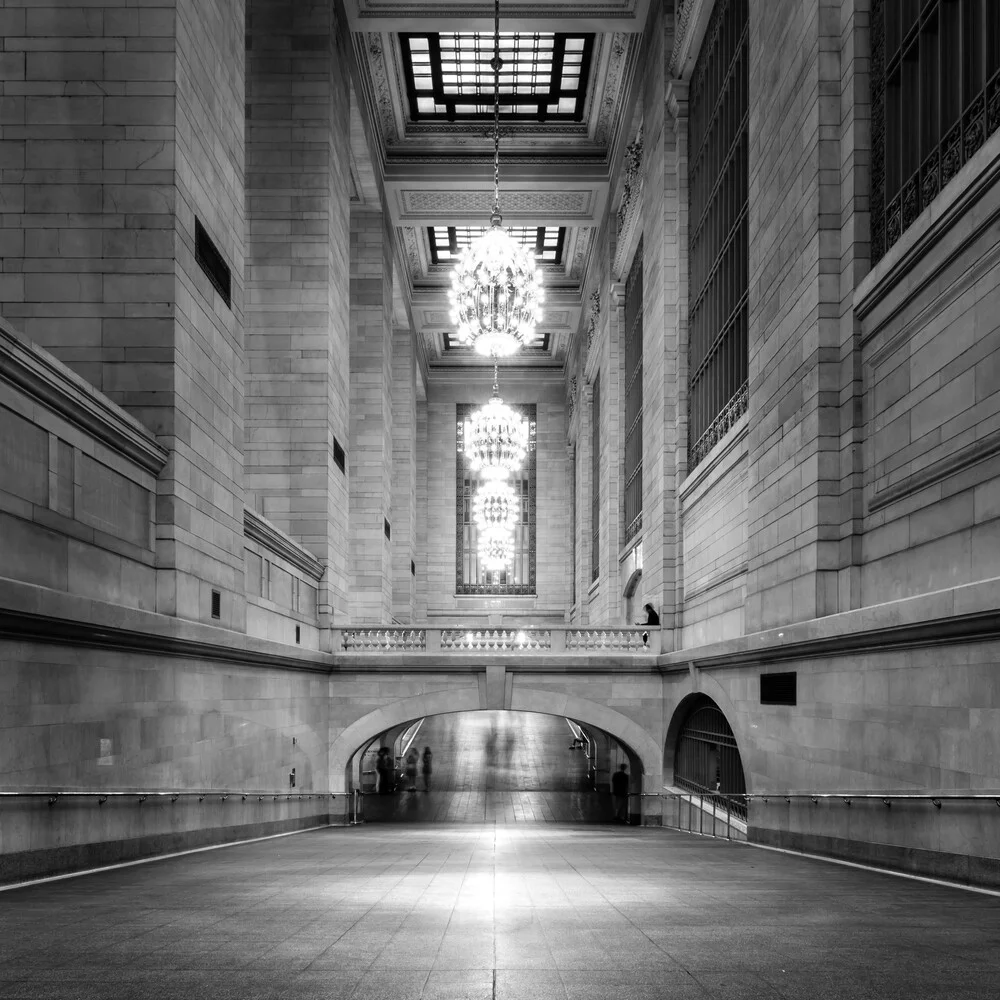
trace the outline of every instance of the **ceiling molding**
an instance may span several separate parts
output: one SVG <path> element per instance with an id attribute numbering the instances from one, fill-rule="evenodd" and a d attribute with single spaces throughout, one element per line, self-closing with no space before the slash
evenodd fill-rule
<path id="1" fill-rule="evenodd" d="M 476 3 L 469 0 L 437 0 L 433 2 L 414 3 L 410 0 L 345 0 L 345 9 L 353 31 L 373 30 L 383 22 L 392 21 L 394 31 L 490 31 L 493 26 L 494 4 L 488 0 Z M 650 0 L 543 0 L 539 2 L 524 2 L 503 2 L 501 9 L 501 27 L 511 20 L 521 25 L 527 23 L 532 31 L 566 31 L 568 21 L 574 22 L 573 29 L 598 32 L 625 31 L 639 32 L 644 28 Z"/>
<path id="2" fill-rule="evenodd" d="M 715 0 L 677 0 L 675 11 L 674 42 L 669 63 L 669 71 L 672 76 L 686 81 L 690 80 L 713 9 Z"/>

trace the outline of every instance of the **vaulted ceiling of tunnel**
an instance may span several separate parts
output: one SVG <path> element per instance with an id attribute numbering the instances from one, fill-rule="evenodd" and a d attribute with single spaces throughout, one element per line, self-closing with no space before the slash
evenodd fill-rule
<path id="1" fill-rule="evenodd" d="M 358 71 L 352 103 L 352 155 L 357 202 L 386 210 L 398 232 L 405 305 L 428 365 L 441 368 L 485 363 L 451 338 L 447 291 L 455 256 L 488 225 L 493 193 L 493 75 L 489 63 L 493 51 L 494 3 L 346 1 Z M 542 4 L 501 3 L 501 207 L 505 225 L 536 251 L 546 290 L 546 305 L 538 344 L 509 361 L 513 365 L 561 368 L 581 323 L 583 286 L 612 191 L 614 165 L 637 128 L 634 80 L 648 1 L 551 0 Z"/>

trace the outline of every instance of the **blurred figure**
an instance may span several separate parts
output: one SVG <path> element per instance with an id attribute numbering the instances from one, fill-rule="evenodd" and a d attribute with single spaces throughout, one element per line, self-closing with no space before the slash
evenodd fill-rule
<path id="1" fill-rule="evenodd" d="M 405 772 L 409 785 L 408 790 L 412 792 L 417 790 L 416 783 L 418 764 L 418 757 L 416 749 L 411 747 L 407 755 L 405 763 Z"/>
<path id="2" fill-rule="evenodd" d="M 391 795 L 394 790 L 394 764 L 390 750 L 386 747 L 380 747 L 376 763 L 376 770 L 378 778 L 378 794 L 383 795 Z"/>
<path id="3" fill-rule="evenodd" d="M 646 603 L 643 610 L 646 614 L 646 621 L 636 624 L 644 624 L 650 626 L 659 626 L 660 622 L 658 614 L 651 603 Z M 642 637 L 644 645 L 648 644 L 649 632 L 643 632 Z"/>
<path id="4" fill-rule="evenodd" d="M 628 806 L 629 778 L 627 772 L 627 765 L 622 762 L 618 771 L 613 774 L 611 781 L 612 801 L 616 820 L 627 824 L 629 820 Z"/>
<path id="5" fill-rule="evenodd" d="M 422 756 L 422 772 L 425 792 L 429 792 L 432 772 L 432 752 L 429 746 L 425 746 Z"/>

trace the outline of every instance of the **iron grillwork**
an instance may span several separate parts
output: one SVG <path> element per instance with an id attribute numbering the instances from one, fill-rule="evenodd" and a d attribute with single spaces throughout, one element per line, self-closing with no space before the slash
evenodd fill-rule
<path id="1" fill-rule="evenodd" d="M 743 796 L 746 792 L 745 775 L 737 743 L 731 727 L 719 707 L 709 698 L 702 696 L 693 702 L 678 735 L 676 750 L 674 780 L 677 785 L 698 792 L 722 797 Z M 742 799 L 733 801 L 732 808 L 733 814 L 745 819 L 747 814 L 745 803 Z"/>
<path id="2" fill-rule="evenodd" d="M 601 414 L 600 381 L 598 376 L 593 385 L 591 420 L 591 522 L 592 537 L 591 558 L 591 583 L 598 581 L 600 570 L 600 449 L 601 443 L 600 424 Z"/>
<path id="3" fill-rule="evenodd" d="M 871 257 L 877 262 L 1000 125 L 1000 4 L 987 0 L 874 0 L 871 21 L 872 87 Z"/>
<path id="4" fill-rule="evenodd" d="M 690 93 L 689 138 L 690 159 L 689 174 L 691 232 L 689 246 L 689 470 L 694 468 L 707 451 L 702 438 L 711 434 L 718 418 L 742 392 L 747 380 L 748 251 L 747 230 L 748 124 L 748 0 L 717 0 L 694 72 Z"/>
<path id="5" fill-rule="evenodd" d="M 641 238 L 625 284 L 625 401 L 624 480 L 624 545 L 632 540 L 642 528 L 643 400 L 643 246 Z"/>

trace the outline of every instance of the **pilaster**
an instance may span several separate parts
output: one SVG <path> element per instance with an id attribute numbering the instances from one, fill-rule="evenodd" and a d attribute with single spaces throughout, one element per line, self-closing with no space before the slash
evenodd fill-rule
<path id="1" fill-rule="evenodd" d="M 391 560 L 392 547 L 393 369 L 393 336 L 392 331 L 393 289 L 392 235 L 387 216 L 380 212 L 355 207 L 351 213 L 350 259 L 350 435 L 352 462 L 350 485 L 350 524 L 349 543 L 351 576 L 350 613 L 352 623 L 383 623 L 391 620 L 393 600 Z"/>
<path id="2" fill-rule="evenodd" d="M 327 628 L 347 611 L 346 551 L 349 471 L 348 385 L 349 307 L 348 264 L 350 179 L 347 29 L 337 5 L 325 0 L 247 0 L 247 129 L 248 281 L 246 429 L 246 480 L 250 504 L 324 562 L 327 568 L 319 597 L 319 622 Z"/>
<path id="3" fill-rule="evenodd" d="M 391 394 L 392 416 L 391 493 L 392 527 L 391 552 L 392 616 L 397 623 L 408 624 L 414 621 L 416 594 L 415 566 L 416 554 L 416 465 L 417 445 L 416 352 L 413 332 L 407 327 L 394 329 L 392 336 L 392 379 Z"/>

